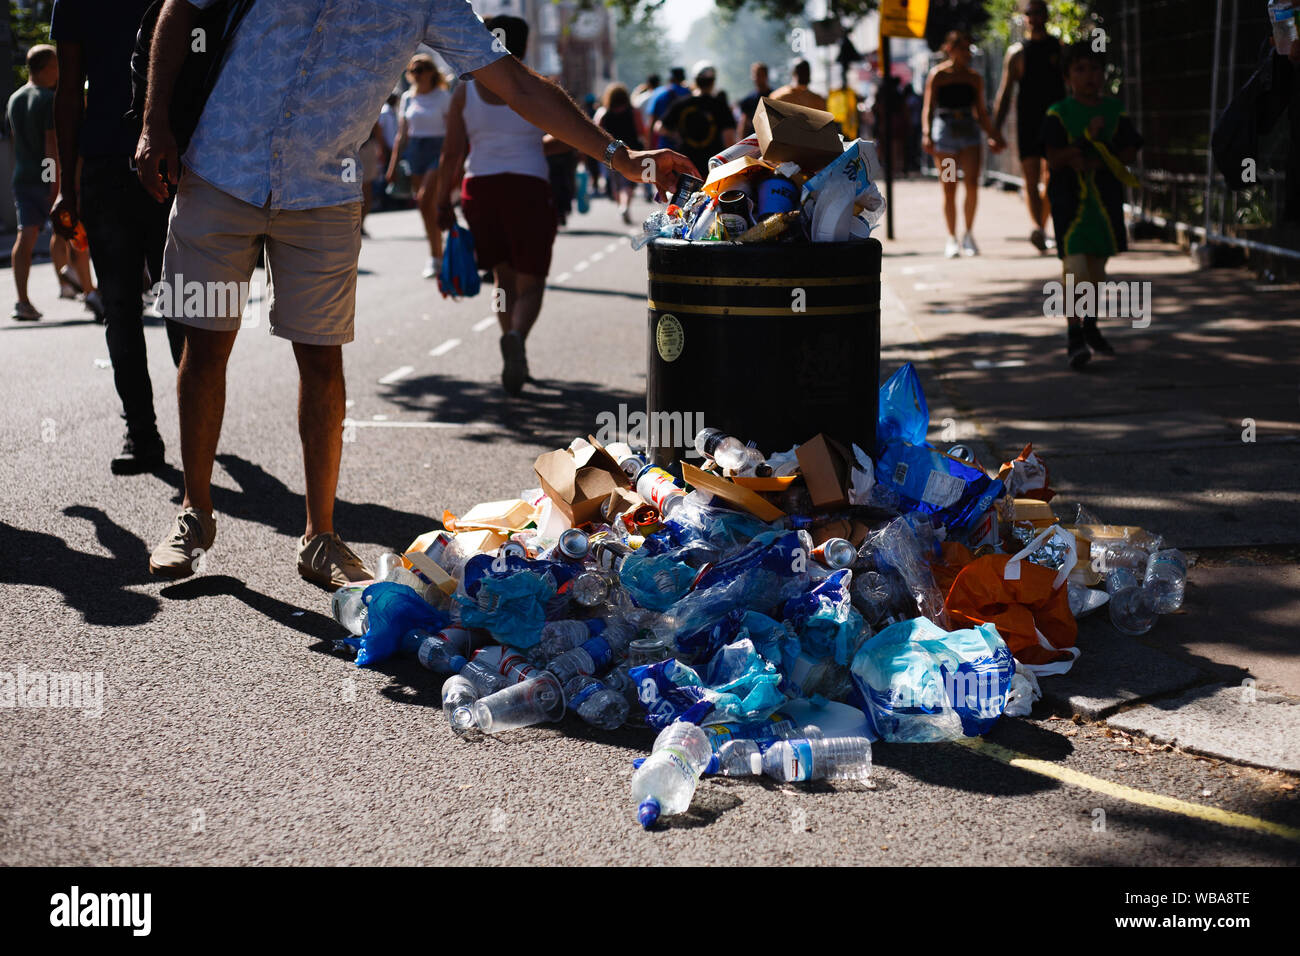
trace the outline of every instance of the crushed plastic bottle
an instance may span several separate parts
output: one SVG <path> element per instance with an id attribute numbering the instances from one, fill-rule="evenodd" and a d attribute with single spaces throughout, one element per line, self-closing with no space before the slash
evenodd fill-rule
<path id="1" fill-rule="evenodd" d="M 718 773 L 727 776 L 757 776 L 763 773 L 762 756 L 759 744 L 754 740 L 739 738 L 729 740 L 720 747 L 717 752 Z"/>
<path id="2" fill-rule="evenodd" d="M 546 670 L 553 674 L 564 685 L 578 675 L 593 675 L 623 657 L 627 648 L 627 632 L 607 629 L 604 633 L 590 639 L 577 647 L 565 652 L 548 663 Z"/>
<path id="3" fill-rule="evenodd" d="M 408 633 L 403 641 L 404 647 L 414 650 L 421 666 L 441 674 L 456 674 L 467 664 L 467 656 L 474 651 L 475 638 L 472 632 L 463 628 L 449 627 L 436 633 L 427 628 L 417 628 Z"/>
<path id="4" fill-rule="evenodd" d="M 871 744 L 866 737 L 852 737 L 810 738 L 806 737 L 778 741 L 772 744 L 762 756 L 762 769 L 765 774 L 784 783 L 823 779 L 869 779 L 872 767 Z"/>
<path id="5" fill-rule="evenodd" d="M 648 830 L 662 815 L 683 814 L 689 807 L 700 776 L 708 765 L 713 753 L 707 737 L 697 725 L 683 722 L 674 722 L 663 729 L 654 742 L 652 753 L 634 773 L 631 784 L 632 800 L 640 824 Z"/>
<path id="6" fill-rule="evenodd" d="M 453 728 L 475 728 L 484 733 L 494 734 L 561 719 L 565 711 L 565 700 L 562 688 L 552 675 L 545 672 L 484 697 L 454 711 L 452 715 Z"/>
<path id="7" fill-rule="evenodd" d="M 331 597 L 331 613 L 335 620 L 355 636 L 362 636 L 368 629 L 368 611 L 362 599 L 363 593 L 370 582 L 363 584 L 347 585 L 336 590 Z"/>
<path id="8" fill-rule="evenodd" d="M 765 465 L 765 459 L 761 452 L 745 445 L 735 438 L 715 428 L 704 428 L 695 436 L 694 445 L 699 454 L 715 461 L 721 467 L 737 475 L 751 476 L 761 467 Z"/>

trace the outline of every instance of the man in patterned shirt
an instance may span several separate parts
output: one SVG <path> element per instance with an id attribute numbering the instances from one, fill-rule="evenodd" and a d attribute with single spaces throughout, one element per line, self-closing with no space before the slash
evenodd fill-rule
<path id="1" fill-rule="evenodd" d="M 341 454 L 345 398 L 341 345 L 352 340 L 362 196 L 358 152 L 396 78 L 420 40 L 435 48 L 461 78 L 471 76 L 529 121 L 630 178 L 652 180 L 668 192 L 682 173 L 698 174 L 688 159 L 668 150 L 630 151 L 593 124 L 560 88 L 522 65 L 487 31 L 465 0 L 263 0 L 252 5 L 231 42 L 224 65 L 181 163 L 167 117 L 177 73 L 190 44 L 197 13 L 217 0 L 167 0 L 154 34 L 144 126 L 136 154 L 142 185 L 161 202 L 176 185 L 163 272 L 171 284 L 242 289 L 239 296 L 204 295 L 208 307 L 174 318 L 188 326 L 185 350 L 177 379 L 185 489 L 184 509 L 150 558 L 151 573 L 174 579 L 192 574 L 196 556 L 210 549 L 216 532 L 209 487 L 224 408 L 226 364 L 244 311 L 242 297 L 264 243 L 267 262 L 271 334 L 292 341 L 300 376 L 299 426 L 306 474 L 306 529 L 298 549 L 298 571 L 305 578 L 330 588 L 373 576 L 333 529 L 333 507 Z"/>

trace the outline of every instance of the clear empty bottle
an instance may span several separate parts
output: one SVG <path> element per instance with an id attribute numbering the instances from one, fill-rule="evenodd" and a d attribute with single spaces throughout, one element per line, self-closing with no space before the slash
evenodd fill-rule
<path id="1" fill-rule="evenodd" d="M 700 455 L 713 459 L 721 467 L 737 475 L 754 475 L 757 470 L 765 464 L 765 458 L 759 450 L 747 446 L 735 438 L 715 428 L 704 428 L 696 435 L 694 442 L 695 448 Z"/>
<path id="2" fill-rule="evenodd" d="M 499 645 L 491 645 L 476 652 L 471 660 L 461 668 L 460 673 L 473 681 L 484 695 L 533 677 L 539 673 L 537 668 L 517 652 Z"/>
<path id="3" fill-rule="evenodd" d="M 1274 43 L 1279 56 L 1288 56 L 1297 40 L 1297 9 L 1293 0 L 1269 0 L 1267 7 L 1268 16 L 1273 29 Z"/>
<path id="4" fill-rule="evenodd" d="M 336 590 L 331 597 L 331 613 L 335 620 L 355 636 L 364 635 L 368 628 L 368 611 L 362 599 L 362 594 L 372 581 L 364 584 L 347 585 Z"/>
<path id="5" fill-rule="evenodd" d="M 1128 569 L 1139 575 L 1143 574 L 1149 558 L 1148 552 L 1133 544 L 1122 541 L 1116 541 L 1105 545 L 1100 556 L 1100 566 L 1098 570 L 1105 573 L 1118 569 Z"/>
<path id="6" fill-rule="evenodd" d="M 1130 636 L 1140 636 L 1150 631 L 1158 617 L 1150 591 L 1139 586 L 1130 586 L 1115 592 L 1111 597 L 1109 604 L 1110 619 L 1112 624 L 1120 633 Z"/>
<path id="7" fill-rule="evenodd" d="M 1103 582 L 1106 593 L 1113 595 L 1119 591 L 1129 587 L 1138 587 L 1141 583 L 1137 575 L 1133 570 L 1126 568 L 1117 568 L 1106 573 Z"/>
<path id="8" fill-rule="evenodd" d="M 1177 549 L 1167 549 L 1152 554 L 1147 565 L 1143 582 L 1144 588 L 1150 592 L 1154 609 L 1160 614 L 1170 613 L 1181 608 L 1184 599 L 1187 569 L 1187 558 Z"/>
<path id="9" fill-rule="evenodd" d="M 468 657 L 474 650 L 475 639 L 473 633 L 464 628 L 448 627 L 436 633 L 427 628 L 415 628 L 403 640 L 404 647 L 414 650 L 421 666 L 441 674 L 456 674 L 466 665 Z"/>
<path id="10" fill-rule="evenodd" d="M 459 675 L 454 675 L 445 680 L 442 687 L 442 709 L 452 730 L 459 736 L 463 735 L 474 729 L 469 708 L 480 696 L 478 688 L 468 679 Z"/>
<path id="11" fill-rule="evenodd" d="M 541 636 L 535 651 L 531 651 L 529 656 L 544 663 L 580 645 L 603 631 L 603 622 L 596 620 L 587 621 L 583 620 L 564 619 L 555 621 L 548 621 L 543 627 Z"/>
<path id="12" fill-rule="evenodd" d="M 717 750 L 718 773 L 727 776 L 759 776 L 763 771 L 761 750 L 757 741 L 739 738 L 729 740 Z"/>
<path id="13" fill-rule="evenodd" d="M 608 629 L 601 635 L 590 639 L 581 645 L 566 652 L 549 662 L 546 668 L 564 685 L 580 674 L 593 675 L 623 657 L 627 648 L 626 635 L 617 630 Z"/>
<path id="14" fill-rule="evenodd" d="M 640 825 L 648 829 L 663 815 L 677 815 L 688 809 L 700 776 L 712 758 L 712 750 L 707 737 L 697 725 L 678 721 L 665 727 L 655 740 L 651 754 L 634 773 L 631 784 L 632 798 Z"/>
<path id="15" fill-rule="evenodd" d="M 440 590 L 417 575 L 406 566 L 402 558 L 395 553 L 389 552 L 380 555 L 377 580 L 409 586 L 428 603 L 436 605 L 446 599 Z"/>
<path id="16" fill-rule="evenodd" d="M 564 687 L 568 709 L 577 713 L 582 720 L 598 729 L 613 730 L 623 726 L 628 716 L 628 703 L 623 694 L 594 677 L 579 675 L 570 680 Z"/>
<path id="17" fill-rule="evenodd" d="M 464 707 L 457 708 L 452 715 L 453 728 L 475 728 L 485 733 L 493 734 L 561 719 L 565 710 L 564 692 L 558 682 L 549 674 L 544 672 L 539 676 L 531 678 L 479 699 Z"/>
<path id="18" fill-rule="evenodd" d="M 850 779 L 865 780 L 870 777 L 872 764 L 870 741 L 864 737 L 806 737 L 778 741 L 772 744 L 762 756 L 762 767 L 765 774 L 779 781 L 790 782 L 824 779 Z"/>
<path id="19" fill-rule="evenodd" d="M 571 595 L 574 602 L 582 607 L 591 608 L 601 605 L 611 596 L 612 581 L 605 575 L 597 571 L 585 571 L 572 580 Z"/>

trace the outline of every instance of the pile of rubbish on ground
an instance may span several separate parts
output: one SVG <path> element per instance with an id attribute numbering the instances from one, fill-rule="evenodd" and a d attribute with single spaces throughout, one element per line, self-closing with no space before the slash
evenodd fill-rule
<path id="1" fill-rule="evenodd" d="M 643 224 L 642 235 L 632 241 L 637 250 L 655 238 L 752 243 L 783 242 L 838 242 L 867 239 L 885 212 L 885 200 L 876 185 L 881 170 L 874 142 L 859 140 L 845 141 L 838 132 L 832 113 L 763 98 L 754 117 L 755 133 L 711 158 L 706 181 L 684 176 L 666 210 L 653 213 Z"/>
<path id="2" fill-rule="evenodd" d="M 571 716 L 605 731 L 631 725 L 659 731 L 653 751 L 633 777 L 634 806 L 643 825 L 687 809 L 700 774 L 765 775 L 778 780 L 870 779 L 872 742 L 939 742 L 986 734 L 1003 714 L 1024 716 L 1041 694 L 1037 678 L 1067 672 L 1077 657 L 1077 619 L 1108 603 L 1112 624 L 1124 634 L 1139 635 L 1182 603 L 1187 561 L 1151 531 L 1103 524 L 1080 507 L 1067 521 L 1054 514 L 1048 468 L 1030 447 L 992 474 L 965 445 L 942 451 L 926 441 L 930 413 L 915 370 L 906 364 L 880 390 L 877 446 L 871 455 L 821 434 L 790 450 L 765 452 L 708 428 L 694 438 L 699 464 L 657 468 L 629 445 L 580 439 L 536 459 L 537 487 L 512 500 L 480 504 L 418 538 L 402 554 L 384 554 L 376 581 L 347 586 L 333 595 L 331 612 L 353 635 L 335 642 L 365 667 L 404 653 L 441 676 L 445 717 L 454 734 L 498 734 Z"/>

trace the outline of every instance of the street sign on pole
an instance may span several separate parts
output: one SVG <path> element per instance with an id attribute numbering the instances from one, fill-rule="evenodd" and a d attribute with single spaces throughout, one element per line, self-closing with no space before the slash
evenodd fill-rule
<path id="1" fill-rule="evenodd" d="M 924 38 L 928 12 L 929 0 L 882 0 L 880 12 L 881 33 L 883 37 L 907 37 Z"/>

